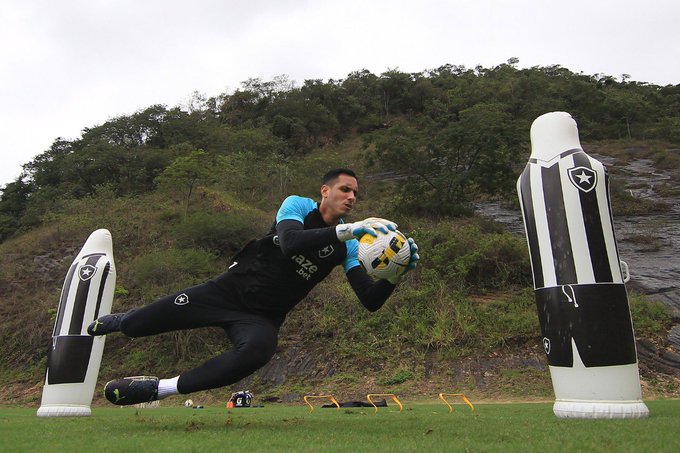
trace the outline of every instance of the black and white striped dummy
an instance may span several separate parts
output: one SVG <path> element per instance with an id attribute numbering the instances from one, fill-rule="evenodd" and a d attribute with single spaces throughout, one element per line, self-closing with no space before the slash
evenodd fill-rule
<path id="1" fill-rule="evenodd" d="M 634 336 L 621 262 L 619 258 L 609 200 L 609 176 L 602 163 L 586 154 L 581 147 L 576 123 L 567 112 L 553 112 L 537 117 L 531 128 L 532 152 L 528 163 L 517 184 L 531 260 L 537 309 L 556 399 L 553 412 L 560 418 L 638 418 L 648 415 L 648 409 L 642 401 Z"/>
<path id="2" fill-rule="evenodd" d="M 104 348 L 105 336 L 93 337 L 87 334 L 86 330 L 88 325 L 100 316 L 110 313 L 115 288 L 116 276 L 113 256 L 111 235 L 107 229 L 93 231 L 71 265 L 66 275 L 59 302 L 56 320 L 48 353 L 46 376 L 41 405 L 36 415 L 43 417 L 60 416 L 87 416 L 91 414 L 91 406 Z"/>

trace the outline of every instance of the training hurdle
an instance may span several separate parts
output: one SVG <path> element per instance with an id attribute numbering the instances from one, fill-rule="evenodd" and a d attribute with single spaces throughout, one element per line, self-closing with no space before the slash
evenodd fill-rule
<path id="1" fill-rule="evenodd" d="M 470 409 L 473 414 L 475 411 L 475 407 L 464 393 L 447 393 L 443 392 L 438 395 L 440 400 L 448 407 L 448 412 L 452 413 L 454 409 L 451 403 L 447 399 L 446 397 L 459 397 Z M 372 405 L 376 413 L 379 412 L 379 407 L 374 403 L 373 398 L 376 397 L 390 397 L 399 407 L 399 412 L 403 412 L 403 405 L 394 393 L 371 393 L 366 395 L 368 402 Z M 310 413 L 314 412 L 314 406 L 310 400 L 321 398 L 329 400 L 336 406 L 336 410 L 340 409 L 340 405 L 333 395 L 330 394 L 326 395 L 305 395 L 304 398 L 305 403 L 310 407 Z"/>
<path id="2" fill-rule="evenodd" d="M 374 407 L 376 414 L 379 410 L 378 407 L 374 404 L 371 398 L 372 397 L 374 396 L 391 397 L 394 402 L 398 405 L 400 409 L 399 412 L 403 412 L 403 406 L 402 404 L 396 396 L 395 394 L 391 393 L 378 393 L 376 394 L 368 394 L 367 396 L 368 402 Z"/>
<path id="3" fill-rule="evenodd" d="M 340 405 L 335 398 L 331 395 L 305 395 L 303 399 L 304 399 L 305 403 L 309 405 L 310 407 L 310 413 L 314 413 L 314 406 L 310 403 L 309 399 L 320 398 L 324 398 L 329 400 L 335 405 L 337 410 L 341 409 L 340 408 Z"/>
<path id="4" fill-rule="evenodd" d="M 445 396 L 459 397 L 470 407 L 472 412 L 476 411 L 475 410 L 474 406 L 472 404 L 469 400 L 464 394 L 460 393 L 440 393 L 439 395 L 439 399 L 440 399 L 448 406 L 449 412 L 449 413 L 453 412 L 453 408 L 451 404 L 445 399 Z"/>

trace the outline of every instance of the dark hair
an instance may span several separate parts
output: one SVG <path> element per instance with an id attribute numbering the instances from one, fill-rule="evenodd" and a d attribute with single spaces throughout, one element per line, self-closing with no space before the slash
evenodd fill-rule
<path id="1" fill-rule="evenodd" d="M 322 185 L 329 185 L 337 179 L 340 175 L 344 174 L 354 178 L 358 179 L 354 171 L 350 169 L 346 168 L 337 168 L 329 171 L 323 176 L 322 181 Z"/>

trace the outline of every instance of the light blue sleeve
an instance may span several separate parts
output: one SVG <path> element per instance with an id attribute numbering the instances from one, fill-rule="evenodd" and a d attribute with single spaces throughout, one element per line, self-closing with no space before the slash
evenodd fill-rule
<path id="1" fill-rule="evenodd" d="M 304 220 L 307 215 L 317 207 L 317 205 L 315 201 L 311 199 L 293 195 L 286 198 L 281 205 L 276 216 L 276 222 L 278 223 L 284 220 L 295 220 L 304 224 Z"/>
<path id="2" fill-rule="evenodd" d="M 346 242 L 347 251 L 347 255 L 343 264 L 344 270 L 346 274 L 350 269 L 360 265 L 358 258 L 358 240 L 353 239 Z"/>

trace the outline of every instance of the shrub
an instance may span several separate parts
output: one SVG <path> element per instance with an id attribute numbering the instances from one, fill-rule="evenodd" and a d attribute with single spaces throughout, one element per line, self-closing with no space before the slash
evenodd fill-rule
<path id="1" fill-rule="evenodd" d="M 507 232 L 485 232 L 480 226 L 473 224 L 456 227 L 450 224 L 444 224 L 438 227 L 427 236 L 417 240 L 423 252 L 424 263 L 422 268 L 430 268 L 442 279 L 448 282 L 451 286 L 476 290 L 499 289 L 511 284 L 525 286 L 531 283 L 531 274 L 527 249 L 525 243 L 519 238 Z"/>
<path id="2" fill-rule="evenodd" d="M 405 382 L 414 378 L 414 375 L 412 371 L 408 370 L 401 369 L 396 371 L 391 377 L 386 377 L 380 380 L 380 384 L 384 386 L 394 385 L 401 384 Z"/>
<path id="3" fill-rule="evenodd" d="M 672 325 L 672 317 L 669 313 L 667 308 L 660 302 L 648 300 L 642 296 L 633 294 L 629 297 L 629 302 L 634 329 L 637 338 L 648 338 L 661 340 L 665 338 Z"/>
<path id="4" fill-rule="evenodd" d="M 255 236 L 255 232 L 262 230 L 262 223 L 260 218 L 244 212 L 234 213 L 214 213 L 201 211 L 190 215 L 173 229 L 172 234 L 181 247 L 198 247 L 222 255 L 228 255 L 240 249 L 247 241 Z"/>
<path id="5" fill-rule="evenodd" d="M 666 202 L 655 199 L 634 196 L 626 187 L 622 180 L 613 180 L 610 186 L 611 204 L 612 212 L 615 217 L 622 216 L 645 215 L 656 213 L 664 213 L 670 211 L 670 205 Z"/>
<path id="6" fill-rule="evenodd" d="M 133 277 L 139 285 L 153 284 L 160 285 L 167 285 L 180 281 L 191 280 L 197 282 L 211 276 L 215 273 L 215 256 L 205 251 L 190 249 L 169 249 L 154 252 L 141 256 L 134 261 L 132 265 Z"/>

